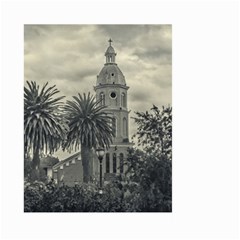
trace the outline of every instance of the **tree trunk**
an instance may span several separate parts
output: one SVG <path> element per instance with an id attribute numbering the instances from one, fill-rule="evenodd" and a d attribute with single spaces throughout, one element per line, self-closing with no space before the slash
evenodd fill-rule
<path id="1" fill-rule="evenodd" d="M 91 160 L 92 162 L 91 155 L 91 148 L 87 146 L 83 145 L 81 147 L 81 155 L 83 170 L 83 181 L 84 183 L 88 183 L 90 180 L 92 176 L 91 169 Z"/>
<path id="2" fill-rule="evenodd" d="M 39 180 L 40 176 L 40 163 L 39 150 L 34 150 L 33 153 L 32 168 L 32 176 L 33 180 Z"/>

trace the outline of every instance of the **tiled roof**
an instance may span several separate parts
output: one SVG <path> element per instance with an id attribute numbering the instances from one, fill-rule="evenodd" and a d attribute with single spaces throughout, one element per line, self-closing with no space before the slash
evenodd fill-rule
<path id="1" fill-rule="evenodd" d="M 53 166 L 53 169 L 55 169 L 59 167 L 65 163 L 67 163 L 67 162 L 72 160 L 76 158 L 78 156 L 80 156 L 80 152 L 78 152 L 69 157 L 59 162 Z"/>

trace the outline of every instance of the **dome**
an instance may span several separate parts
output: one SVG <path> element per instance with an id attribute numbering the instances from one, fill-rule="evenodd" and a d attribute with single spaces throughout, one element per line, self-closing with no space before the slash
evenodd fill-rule
<path id="1" fill-rule="evenodd" d="M 108 54 L 115 54 L 115 51 L 113 47 L 111 46 L 109 46 L 106 51 L 105 56 Z"/>
<path id="2" fill-rule="evenodd" d="M 123 74 L 117 65 L 118 64 L 105 64 L 105 65 L 102 69 L 97 77 L 97 85 L 106 84 L 117 84 L 126 85 L 126 83 L 125 78 Z"/>

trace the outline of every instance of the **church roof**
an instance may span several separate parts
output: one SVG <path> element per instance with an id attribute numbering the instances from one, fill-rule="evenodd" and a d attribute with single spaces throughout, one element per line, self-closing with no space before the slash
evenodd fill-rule
<path id="1" fill-rule="evenodd" d="M 53 166 L 53 170 L 57 169 L 57 168 L 66 163 L 72 160 L 78 158 L 76 157 L 80 157 L 80 152 L 78 152 L 76 153 L 61 161 L 60 161 Z"/>
<path id="2" fill-rule="evenodd" d="M 124 76 L 122 72 L 117 65 L 118 64 L 113 63 L 111 64 L 105 64 L 101 71 L 100 72 L 97 78 L 97 85 L 108 84 L 117 84 L 126 85 L 125 77 Z"/>

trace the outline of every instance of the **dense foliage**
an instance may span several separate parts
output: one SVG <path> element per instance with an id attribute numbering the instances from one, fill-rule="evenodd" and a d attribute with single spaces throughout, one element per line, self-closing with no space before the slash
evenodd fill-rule
<path id="1" fill-rule="evenodd" d="M 42 153 L 40 156 L 40 161 L 38 179 L 40 181 L 44 181 L 44 183 L 47 179 L 46 170 L 44 170 L 44 168 L 52 166 L 59 162 L 59 159 L 55 157 L 49 155 L 45 156 Z M 32 174 L 33 170 L 32 164 L 32 160 L 29 155 L 24 158 L 24 179 L 31 182 L 36 180 L 36 176 Z"/>
<path id="2" fill-rule="evenodd" d="M 160 199 L 158 206 L 154 208 L 147 206 L 151 202 L 146 202 L 139 193 L 135 191 L 137 185 L 134 183 L 126 183 L 115 181 L 104 186 L 102 194 L 99 194 L 98 187 L 97 185 L 91 184 L 76 185 L 75 187 L 63 186 L 57 186 L 53 181 L 46 184 L 42 182 L 26 182 L 24 189 L 24 211 L 27 212 L 131 212 L 170 211 L 169 205 L 164 199 Z"/>
<path id="3" fill-rule="evenodd" d="M 27 212 L 116 212 L 127 211 L 126 205 L 123 199 L 123 189 L 120 189 L 117 185 L 113 183 L 108 185 L 104 188 L 103 194 L 99 194 L 97 185 L 91 184 L 84 184 L 80 186 L 78 184 L 74 187 L 63 186 L 59 187 L 54 184 L 54 182 L 50 182 L 47 184 L 40 182 L 29 183 L 25 182 L 24 201 L 24 211 Z"/>
<path id="4" fill-rule="evenodd" d="M 154 104 L 150 111 L 146 111 L 145 113 L 141 112 L 136 112 L 137 116 L 133 118 L 138 127 L 137 132 L 133 137 L 137 137 L 138 146 L 142 146 L 145 151 L 150 154 L 154 154 L 158 156 L 162 156 L 163 155 L 167 156 L 168 160 L 172 160 L 172 107 L 162 107 L 162 111 L 156 106 Z"/>
<path id="5" fill-rule="evenodd" d="M 130 182 L 136 183 L 135 192 L 137 198 L 135 206 L 135 209 L 139 209 L 139 211 L 171 211 L 172 207 L 172 132 L 172 110 L 170 107 L 159 110 L 154 104 L 150 112 L 143 113 L 137 112 L 134 119 L 138 127 L 138 131 L 134 137 L 138 137 L 138 145 L 142 147 L 143 151 L 136 149 L 130 149 L 127 163 L 128 167 L 127 175 Z"/>
<path id="6" fill-rule="evenodd" d="M 134 209 L 138 211 L 151 211 L 155 212 L 162 211 L 171 211 L 172 206 L 172 162 L 167 159 L 164 155 L 160 156 L 157 156 L 153 154 L 147 154 L 144 152 L 137 150 L 131 149 L 129 152 L 128 161 L 127 166 L 128 164 L 127 180 L 134 185 Z"/>

